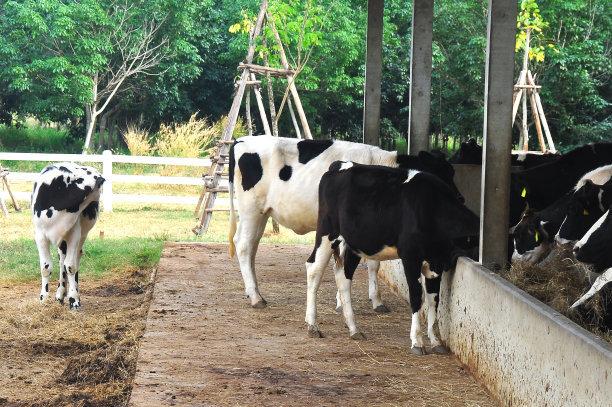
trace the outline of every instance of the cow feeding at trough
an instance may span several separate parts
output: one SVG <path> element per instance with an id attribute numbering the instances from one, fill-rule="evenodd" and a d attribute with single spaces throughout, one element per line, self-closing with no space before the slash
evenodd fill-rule
<path id="1" fill-rule="evenodd" d="M 314 249 L 306 264 L 308 286 L 306 320 L 310 336 L 321 337 L 316 318 L 316 297 L 321 276 L 333 254 L 335 262 L 335 277 L 342 304 L 343 315 L 352 339 L 362 339 L 363 335 L 356 326 L 351 301 L 351 285 L 353 274 L 361 258 L 379 261 L 401 258 L 408 284 L 412 319 L 410 334 L 412 352 L 418 354 L 425 354 L 425 349 L 420 333 L 420 320 L 419 313 L 423 304 L 422 297 L 424 288 L 428 311 L 427 319 L 428 335 L 434 352 L 445 352 L 433 329 L 437 314 L 437 304 L 442 272 L 451 268 L 462 251 L 455 247 L 452 240 L 478 235 L 479 218 L 463 205 L 451 189 L 434 175 L 415 170 L 397 169 L 379 166 L 370 166 L 338 161 L 331 165 L 329 171 L 323 175 L 319 187 L 319 205 L 317 229 Z"/>
<path id="2" fill-rule="evenodd" d="M 55 298 L 62 303 L 67 294 L 71 309 L 78 309 L 81 305 L 79 294 L 78 277 L 83 245 L 88 234 L 95 224 L 98 216 L 100 191 L 105 180 L 94 168 L 81 166 L 73 163 L 59 163 L 44 167 L 34 185 L 31 204 L 36 243 L 40 259 L 41 285 L 40 299 L 43 303 L 49 296 L 49 281 L 52 269 L 52 263 L 49 246 L 54 245 L 58 248 L 59 262 L 59 280 Z"/>
<path id="3" fill-rule="evenodd" d="M 453 181 L 454 169 L 443 156 L 422 151 L 418 156 L 403 155 L 386 151 L 374 146 L 338 140 L 303 140 L 266 136 L 255 136 L 238 139 L 230 150 L 229 162 L 230 218 L 230 230 L 229 235 L 230 255 L 237 254 L 246 294 L 254 308 L 266 307 L 266 303 L 259 291 L 255 270 L 255 255 L 268 218 L 272 217 L 280 224 L 299 234 L 304 234 L 315 230 L 317 226 L 318 198 L 318 187 L 320 179 L 334 161 L 341 160 L 395 167 L 409 168 L 431 172 L 447 184 L 455 196 L 461 197 Z M 380 299 L 377 280 L 379 261 L 371 259 L 367 261 L 369 276 L 369 295 L 373 309 L 379 312 L 388 311 Z M 232 199 L 235 194 L 240 220 L 236 228 L 236 218 Z M 337 296 L 337 306 L 340 300 Z"/>
<path id="4" fill-rule="evenodd" d="M 612 202 L 606 211 L 600 218 L 575 245 L 573 249 L 575 256 L 577 260 L 594 266 L 596 272 L 600 273 L 589 290 L 571 306 L 574 308 L 579 306 L 606 286 L 612 279 Z M 608 326 L 612 327 L 612 315 L 608 313 Z"/>
<path id="5" fill-rule="evenodd" d="M 607 165 L 589 172 L 582 177 L 571 191 L 541 211 L 537 211 L 527 208 L 524 212 L 519 223 L 510 229 L 514 245 L 514 251 L 512 255 L 512 262 L 522 261 L 533 264 L 543 260 L 555 246 L 557 242 L 563 244 L 579 240 L 604 212 L 604 208 L 612 201 L 612 183 L 609 179 L 612 175 L 612 165 Z"/>

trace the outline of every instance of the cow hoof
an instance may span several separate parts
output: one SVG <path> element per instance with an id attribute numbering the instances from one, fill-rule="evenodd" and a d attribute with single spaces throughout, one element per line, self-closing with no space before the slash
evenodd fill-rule
<path id="1" fill-rule="evenodd" d="M 311 338 L 322 338 L 324 337 L 320 330 L 315 326 L 311 325 L 309 325 L 308 328 L 308 336 Z"/>
<path id="2" fill-rule="evenodd" d="M 64 305 L 64 298 L 56 298 L 56 300 L 59 304 Z"/>
<path id="3" fill-rule="evenodd" d="M 414 354 L 419 356 L 426 355 L 425 348 L 423 347 L 422 347 L 415 346 L 411 347 L 411 352 Z"/>
<path id="4" fill-rule="evenodd" d="M 357 332 L 351 335 L 350 336 L 351 339 L 354 340 L 360 341 L 361 340 L 366 340 L 366 338 L 364 334 L 360 332 Z"/>
<path id="5" fill-rule="evenodd" d="M 342 313 L 342 306 L 339 306 L 335 308 L 335 311 L 338 313 Z"/>
<path id="6" fill-rule="evenodd" d="M 383 314 L 386 313 L 390 313 L 391 311 L 388 307 L 383 304 L 379 305 L 373 310 L 377 313 Z"/>
<path id="7" fill-rule="evenodd" d="M 431 350 L 433 353 L 441 355 L 445 355 L 449 354 L 449 350 L 444 346 L 442 345 L 438 345 L 434 347 Z"/>
<path id="8" fill-rule="evenodd" d="M 69 308 L 72 310 L 79 310 L 81 306 L 80 303 L 80 301 L 72 297 L 70 297 L 69 300 Z"/>
<path id="9" fill-rule="evenodd" d="M 267 307 L 267 302 L 262 298 L 254 304 L 252 304 L 252 307 L 256 309 L 262 309 Z"/>

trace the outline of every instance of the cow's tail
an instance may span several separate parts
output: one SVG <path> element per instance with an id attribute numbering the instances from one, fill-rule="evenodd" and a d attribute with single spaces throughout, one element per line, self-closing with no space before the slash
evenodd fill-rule
<path id="1" fill-rule="evenodd" d="M 230 258 L 234 257 L 236 249 L 235 250 L 234 238 L 237 228 L 237 223 L 236 214 L 234 206 L 234 184 L 235 162 L 234 148 L 237 142 L 234 142 L 230 149 L 229 154 L 228 185 L 230 200 L 230 216 L 229 223 L 230 221 L 229 230 L 228 240 L 229 246 L 229 252 Z"/>

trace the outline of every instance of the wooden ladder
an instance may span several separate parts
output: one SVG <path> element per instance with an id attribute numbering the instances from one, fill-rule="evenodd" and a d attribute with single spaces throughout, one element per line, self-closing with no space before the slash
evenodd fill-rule
<path id="1" fill-rule="evenodd" d="M 10 197 L 12 201 L 14 207 L 17 212 L 20 212 L 21 210 L 11 190 L 7 177 L 9 175 L 9 171 L 7 169 L 0 166 L 0 185 L 3 185 L 6 190 L 7 190 Z M 6 218 L 9 214 L 7 204 L 6 206 L 3 195 L 0 192 L 0 208 Z"/>
<path id="2" fill-rule="evenodd" d="M 233 142 L 233 136 L 242 102 L 247 91 L 246 104 L 247 127 L 251 136 L 252 130 L 250 108 L 250 90 L 254 91 L 260 116 L 263 126 L 264 134 L 268 135 L 272 134 L 265 110 L 260 88 L 261 81 L 257 81 L 256 74 L 265 75 L 270 81 L 270 77 L 278 77 L 287 79 L 289 96 L 287 100 L 289 110 L 296 133 L 300 139 L 301 134 L 293 107 L 295 105 L 305 139 L 313 139 L 310 130 L 294 81 L 296 72 L 290 68 L 280 37 L 272 19 L 268 13 L 268 0 L 263 0 L 256 21 L 250 33 L 248 51 L 244 61 L 238 65 L 238 69 L 242 71 L 236 86 L 234 97 L 223 133 L 219 142 L 208 173 L 203 174 L 204 187 L 200 195 L 195 211 L 194 216 L 200 220 L 192 230 L 197 236 L 207 232 L 214 211 L 228 211 L 228 209 L 214 208 L 218 193 L 229 193 L 228 187 L 220 186 L 220 181 L 226 177 L 225 172 L 226 166 L 229 162 L 229 151 Z M 273 68 L 268 66 L 253 64 L 253 60 L 255 52 L 255 41 L 261 34 L 265 19 L 271 29 L 278 47 L 280 60 L 283 68 Z M 273 134 L 278 137 L 275 122 L 273 122 Z M 275 121 L 275 112 L 271 111 L 272 120 Z"/>

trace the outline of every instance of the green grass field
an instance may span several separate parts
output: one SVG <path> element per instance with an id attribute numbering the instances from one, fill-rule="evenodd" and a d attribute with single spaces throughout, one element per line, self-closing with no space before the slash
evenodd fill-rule
<path id="1" fill-rule="evenodd" d="M 86 243 L 81 267 L 83 278 L 101 278 L 113 273 L 154 266 L 158 262 L 165 241 L 207 242 L 227 242 L 228 214 L 223 212 L 216 213 L 207 234 L 197 237 L 191 230 L 196 223 L 193 214 L 193 208 L 189 206 L 175 207 L 167 205 L 138 206 L 128 205 L 118 205 L 112 213 L 101 213 L 100 219 L 90 234 Z M 37 280 L 40 276 L 38 254 L 33 238 L 33 230 L 30 211 L 26 208 L 20 213 L 11 212 L 8 219 L 0 215 L 0 282 L 21 282 Z M 271 223 L 263 238 L 262 243 L 309 244 L 314 240 L 312 234 L 303 236 L 297 235 L 287 229 L 281 228 L 281 233 L 276 235 L 271 233 Z M 52 250 L 54 261 L 53 278 L 57 278 L 57 254 Z"/>

